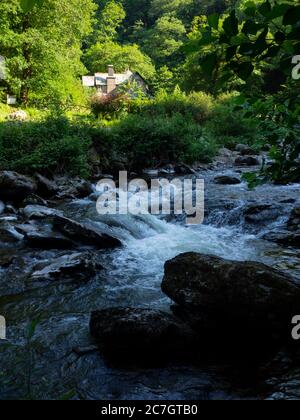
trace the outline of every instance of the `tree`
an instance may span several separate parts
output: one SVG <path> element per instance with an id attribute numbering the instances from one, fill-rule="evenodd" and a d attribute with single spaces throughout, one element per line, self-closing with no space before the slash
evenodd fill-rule
<path id="1" fill-rule="evenodd" d="M 117 31 L 124 20 L 126 16 L 124 8 L 119 1 L 111 0 L 106 1 L 101 1 L 99 10 L 97 14 L 97 20 L 92 38 L 93 43 L 96 42 L 105 42 L 109 40 L 116 40 L 118 35 Z"/>
<path id="2" fill-rule="evenodd" d="M 150 58 L 146 55 L 142 53 L 137 45 L 120 45 L 111 41 L 103 43 L 98 43 L 90 48 L 85 55 L 85 63 L 90 72 L 94 73 L 97 72 L 107 72 L 107 66 L 113 63 L 116 71 L 119 72 L 123 72 L 129 69 L 138 72 L 147 80 L 151 80 L 155 73 L 155 69 Z"/>
<path id="3" fill-rule="evenodd" d="M 181 20 L 175 17 L 169 15 L 165 15 L 158 19 L 153 29 L 149 30 L 144 41 L 144 49 L 153 60 L 159 65 L 175 65 L 179 62 L 180 50 L 186 35 L 186 30 Z"/>
<path id="4" fill-rule="evenodd" d="M 0 4 L 0 52 L 6 59 L 8 73 L 6 81 L 6 87 L 7 91 L 17 94 L 23 104 L 27 105 L 33 101 L 43 104 L 53 101 L 66 103 L 72 101 L 81 89 L 77 77 L 84 72 L 84 68 L 80 60 L 81 56 L 81 48 L 84 37 L 90 33 L 93 14 L 95 10 L 95 6 L 92 0 L 81 0 L 40 0 L 33 2 L 20 2 L 20 0 L 2 0 Z"/>

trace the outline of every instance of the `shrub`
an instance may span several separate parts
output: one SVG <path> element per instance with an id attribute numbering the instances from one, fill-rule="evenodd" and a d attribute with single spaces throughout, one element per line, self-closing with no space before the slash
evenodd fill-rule
<path id="1" fill-rule="evenodd" d="M 209 161 L 214 155 L 216 151 L 216 147 L 213 142 L 209 142 L 203 137 L 201 127 L 194 122 L 191 118 L 187 118 L 182 115 L 177 113 L 168 118 L 164 116 L 145 116 L 131 115 L 113 127 L 106 129 L 106 143 L 110 142 L 119 153 L 126 155 L 131 169 L 138 170 L 145 168 L 147 166 L 157 166 L 164 163 L 173 162 L 178 162 L 193 163 L 196 161 Z"/>
<path id="2" fill-rule="evenodd" d="M 13 122 L 5 122 L 0 124 L 0 169 L 13 170 L 19 171 L 23 173 L 33 173 L 37 171 L 48 173 L 67 173 L 74 175 L 87 176 L 89 172 L 88 157 L 88 152 L 91 141 L 91 135 L 88 128 L 84 126 L 76 126 L 71 124 L 69 120 L 63 117 L 54 119 L 49 117 L 45 120 L 37 122 L 27 122 L 23 123 Z"/>
<path id="3" fill-rule="evenodd" d="M 216 143 L 220 146 L 231 148 L 235 148 L 237 144 L 242 143 L 254 146 L 260 142 L 260 137 L 259 124 L 257 119 L 252 117 L 246 117 L 244 111 L 240 109 L 237 109 L 235 96 L 229 95 L 223 95 L 217 102 L 214 108 L 210 119 L 205 126 L 206 131 L 209 137 L 214 138 Z"/>
<path id="4" fill-rule="evenodd" d="M 119 93 L 104 95 L 100 95 L 97 93 L 91 97 L 91 108 L 92 112 L 96 117 L 100 117 L 104 119 L 111 119 L 120 117 L 122 114 L 126 114 L 129 110 L 131 101 L 129 96 L 124 93 L 118 92 Z"/>
<path id="5" fill-rule="evenodd" d="M 169 117 L 177 113 L 187 117 L 192 117 L 195 122 L 201 124 L 210 118 L 213 106 L 213 100 L 211 96 L 202 92 L 194 93 L 187 95 L 176 88 L 172 95 L 162 91 L 147 105 L 143 108 L 142 112 L 154 116 L 164 115 Z"/>

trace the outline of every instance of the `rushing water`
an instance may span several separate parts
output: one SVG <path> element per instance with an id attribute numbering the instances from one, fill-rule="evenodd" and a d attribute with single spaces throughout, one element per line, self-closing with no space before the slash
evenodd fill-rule
<path id="1" fill-rule="evenodd" d="M 287 269 L 298 277 L 300 272 L 300 259 L 297 250 L 285 249 L 260 239 L 271 223 L 274 228 L 285 221 L 290 211 L 292 198 L 299 198 L 300 186 L 275 187 L 266 185 L 254 191 L 249 191 L 245 184 L 225 187 L 217 186 L 211 182 L 216 173 L 207 173 L 206 203 L 207 207 L 205 224 L 197 226 L 186 226 L 176 219 L 168 220 L 154 216 L 98 216 L 93 198 L 73 202 L 63 206 L 66 215 L 81 221 L 89 221 L 121 239 L 124 247 L 113 251 L 97 252 L 98 260 L 104 267 L 95 278 L 86 284 L 78 284 L 53 282 L 38 288 L 29 287 L 22 293 L 12 294 L 0 300 L 0 313 L 6 316 L 8 325 L 8 339 L 14 346 L 7 349 L 3 342 L 0 347 L 1 358 L 0 397 L 23 397 L 29 393 L 35 398 L 57 398 L 67 395 L 85 399 L 192 399 L 237 398 L 244 395 L 241 384 L 235 385 L 227 378 L 225 366 L 221 368 L 206 362 L 203 367 L 185 366 L 169 366 L 158 369 L 140 369 L 122 370 L 107 366 L 95 350 L 80 356 L 73 348 L 90 346 L 91 342 L 88 331 L 89 316 L 92 310 L 115 306 L 141 306 L 169 310 L 170 301 L 160 290 L 164 264 L 168 260 L 183 252 L 192 251 L 220 256 L 228 259 L 261 261 L 282 269 Z M 246 226 L 243 216 L 243 208 L 250 203 L 262 203 L 266 202 L 281 203 L 284 209 L 279 217 L 259 227 Z M 8 283 L 21 280 L 34 261 L 47 260 L 65 252 L 38 252 L 20 249 L 17 253 L 22 257 L 23 265 L 13 272 L 6 271 L 0 272 L 0 285 L 3 291 Z M 39 318 L 35 333 L 29 346 L 24 337 L 24 331 L 29 320 Z M 33 352 L 32 365 L 28 372 L 29 360 Z"/>

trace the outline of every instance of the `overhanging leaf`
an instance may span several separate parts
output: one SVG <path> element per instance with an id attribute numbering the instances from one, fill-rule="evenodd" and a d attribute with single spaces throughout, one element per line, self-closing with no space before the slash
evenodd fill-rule
<path id="1" fill-rule="evenodd" d="M 217 30 L 219 25 L 219 15 L 216 13 L 213 14 L 209 16 L 208 17 L 208 23 L 212 28 Z"/>
<path id="2" fill-rule="evenodd" d="M 236 70 L 237 75 L 241 78 L 241 79 L 246 81 L 251 75 L 254 69 L 254 65 L 248 62 L 246 62 L 239 65 L 238 66 Z"/>

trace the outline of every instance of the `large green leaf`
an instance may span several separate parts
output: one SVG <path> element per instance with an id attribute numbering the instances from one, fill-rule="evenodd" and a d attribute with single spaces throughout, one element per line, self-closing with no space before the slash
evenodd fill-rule
<path id="1" fill-rule="evenodd" d="M 218 30 L 219 22 L 219 15 L 216 13 L 213 14 L 209 16 L 208 17 L 208 24 L 214 29 Z"/>
<path id="2" fill-rule="evenodd" d="M 259 9 L 260 14 L 266 17 L 269 15 L 272 9 L 269 0 L 268 0 L 260 6 Z"/>
<path id="3" fill-rule="evenodd" d="M 231 37 L 236 35 L 239 33 L 238 26 L 238 19 L 237 19 L 235 11 L 234 11 L 224 20 L 223 24 L 223 28 L 226 34 Z"/>

